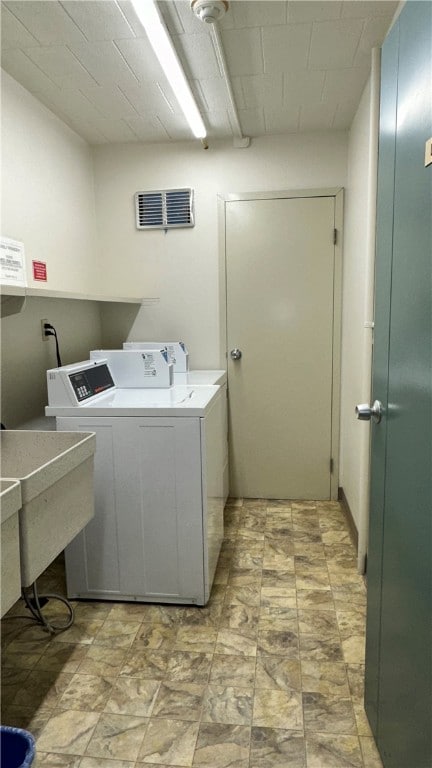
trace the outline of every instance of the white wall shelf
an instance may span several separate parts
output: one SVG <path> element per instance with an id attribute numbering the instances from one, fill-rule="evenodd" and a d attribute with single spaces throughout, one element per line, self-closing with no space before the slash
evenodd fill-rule
<path id="1" fill-rule="evenodd" d="M 35 288 L 4 285 L 0 285 L 1 317 L 21 312 L 24 307 L 26 297 L 53 298 L 57 298 L 71 300 L 79 300 L 94 301 L 104 303 L 117 303 L 141 305 L 142 303 L 147 304 L 159 303 L 159 298 L 153 297 L 125 297 L 88 294 L 76 292 L 59 291 L 43 288 Z"/>

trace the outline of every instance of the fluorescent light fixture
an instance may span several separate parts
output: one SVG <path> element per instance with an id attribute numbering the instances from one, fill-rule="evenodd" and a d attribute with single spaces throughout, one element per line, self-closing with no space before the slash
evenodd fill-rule
<path id="1" fill-rule="evenodd" d="M 196 138 L 202 139 L 206 137 L 206 129 L 193 97 L 191 90 L 173 45 L 154 0 L 131 0 L 133 6 L 139 19 L 143 26 L 150 42 L 192 131 Z"/>

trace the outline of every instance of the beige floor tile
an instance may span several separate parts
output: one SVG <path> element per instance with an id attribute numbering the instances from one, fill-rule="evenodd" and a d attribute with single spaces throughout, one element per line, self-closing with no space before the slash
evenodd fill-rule
<path id="1" fill-rule="evenodd" d="M 255 656 L 257 651 L 256 630 L 248 630 L 222 629 L 218 631 L 215 649 L 215 653 L 222 654 L 245 656 Z"/>
<path id="2" fill-rule="evenodd" d="M 355 664 L 362 664 L 365 660 L 365 639 L 364 635 L 353 635 L 345 639 L 342 639 L 342 646 L 344 659 L 346 663 Z"/>
<path id="3" fill-rule="evenodd" d="M 133 677 L 119 677 L 114 683 L 104 709 L 107 713 L 148 717 L 152 714 L 153 707 L 160 687 L 160 681 L 154 680 L 146 680 Z"/>
<path id="4" fill-rule="evenodd" d="M 302 689 L 305 692 L 316 692 L 346 698 L 350 697 L 350 691 L 346 671 L 345 664 L 338 662 L 331 662 L 301 661 Z"/>
<path id="5" fill-rule="evenodd" d="M 122 603 L 114 603 L 110 609 L 107 618 L 111 621 L 128 621 L 143 622 L 146 605 L 142 603 L 128 602 L 124 602 Z"/>
<path id="6" fill-rule="evenodd" d="M 303 700 L 304 720 L 306 733 L 313 732 L 350 735 L 356 735 L 356 725 L 352 703 L 350 698 L 345 698 L 319 693 L 303 693 Z"/>
<path id="7" fill-rule="evenodd" d="M 212 661 L 209 682 L 212 684 L 224 686 L 230 684 L 236 687 L 250 687 L 254 685 L 255 677 L 255 669 L 256 661 L 255 657 L 243 657 L 236 655 L 215 654 Z"/>
<path id="8" fill-rule="evenodd" d="M 85 655 L 78 668 L 79 674 L 87 674 L 111 677 L 115 677 L 120 673 L 126 657 L 126 649 L 113 649 L 92 645 L 88 647 L 80 646 L 76 646 L 77 649 L 81 647 L 85 649 Z"/>
<path id="9" fill-rule="evenodd" d="M 40 752 L 38 749 L 32 768 L 79 768 L 80 764 L 82 765 L 81 756 L 75 755 L 67 755 L 52 753 Z"/>
<path id="10" fill-rule="evenodd" d="M 105 622 L 101 619 L 94 620 L 90 619 L 83 619 L 77 618 L 69 629 L 54 636 L 53 642 L 60 643 L 73 643 L 88 645 L 93 643 L 97 634 Z"/>
<path id="11" fill-rule="evenodd" d="M 339 632 L 342 639 L 347 639 L 354 635 L 355 636 L 363 636 L 365 633 L 365 625 L 364 616 L 357 611 L 343 611 L 337 610 L 336 614 L 339 628 Z"/>
<path id="12" fill-rule="evenodd" d="M 210 722 L 245 725 L 250 725 L 252 717 L 253 695 L 253 688 L 211 685 L 206 688 L 204 697 L 202 714 L 201 718 L 203 722 Z"/>
<path id="13" fill-rule="evenodd" d="M 194 721 L 199 721 L 201 714 L 205 686 L 191 683 L 182 683 L 174 681 L 166 681 L 161 684 L 154 706 L 152 714 L 156 717 Z"/>
<path id="14" fill-rule="evenodd" d="M 88 757 L 83 757 L 80 764 L 79 763 L 79 768 L 134 768 L 135 764 L 134 762 L 127 760 L 114 760 L 102 758 Z"/>
<path id="15" fill-rule="evenodd" d="M 300 656 L 302 661 L 306 660 L 315 661 L 329 661 L 340 662 L 344 661 L 341 643 L 337 637 L 321 638 L 321 636 L 307 635 L 302 635 L 300 638 Z"/>
<path id="16" fill-rule="evenodd" d="M 305 768 L 306 764 L 305 751 L 305 743 L 303 735 L 298 732 L 279 728 L 257 727 L 253 726 L 251 735 L 250 768 Z"/>
<path id="17" fill-rule="evenodd" d="M 138 759 L 146 764 L 150 763 L 180 766 L 191 766 L 198 734 L 199 723 L 186 721 L 158 718 L 154 718 L 149 721 L 148 727 L 139 754 Z"/>
<path id="18" fill-rule="evenodd" d="M 258 655 L 257 659 L 255 684 L 257 689 L 262 688 L 266 688 L 289 691 L 290 690 L 301 691 L 301 681 L 300 662 L 295 659 L 287 659 L 283 657 Z"/>
<path id="19" fill-rule="evenodd" d="M 308 635 L 319 636 L 323 638 L 339 637 L 339 629 L 335 611 L 326 610 L 326 611 L 303 609 L 299 609 L 298 613 L 299 617 L 299 630 L 300 636 Z"/>
<path id="20" fill-rule="evenodd" d="M 34 670 L 29 673 L 25 681 L 21 683 L 19 692 L 14 697 L 12 704 L 16 706 L 37 708 L 42 707 L 53 708 L 57 706 L 61 696 L 64 692 L 72 679 L 73 675 L 61 672 L 60 673 Z"/>
<path id="21" fill-rule="evenodd" d="M 383 765 L 377 747 L 373 738 L 366 736 L 360 736 L 360 744 L 362 752 L 364 764 L 365 768 L 382 768 Z"/>
<path id="22" fill-rule="evenodd" d="M 174 650 L 201 653 L 213 653 L 218 633 L 216 628 L 212 627 L 193 627 L 185 626 L 178 629 Z"/>
<path id="23" fill-rule="evenodd" d="M 77 710 L 97 712 L 101 712 L 104 708 L 110 696 L 115 679 L 101 676 L 82 674 L 75 674 L 70 681 L 66 689 L 58 701 L 58 708 L 62 710 Z"/>
<path id="24" fill-rule="evenodd" d="M 296 588 L 299 590 L 331 590 L 328 572 L 326 569 L 312 569 L 308 571 L 300 574 L 296 573 Z"/>
<path id="25" fill-rule="evenodd" d="M 333 598 L 333 594 L 331 591 L 321 590 L 297 590 L 297 603 L 299 610 L 305 609 L 310 610 L 325 610 L 334 611 L 335 607 Z"/>
<path id="26" fill-rule="evenodd" d="M 170 658 L 170 654 L 166 651 L 141 650 L 143 651 L 129 650 L 124 657 L 124 662 L 120 669 L 119 675 L 127 677 L 134 678 L 157 680 L 162 680 L 165 676 Z"/>
<path id="27" fill-rule="evenodd" d="M 37 743 L 37 750 L 43 752 L 50 752 L 77 755 L 84 754 L 86 748 L 92 736 L 100 717 L 99 713 L 92 713 L 77 711 L 65 711 L 53 715 L 48 721 L 42 731 Z"/>
<path id="28" fill-rule="evenodd" d="M 100 758 L 136 761 L 147 727 L 148 722 L 147 718 L 110 714 L 102 714 L 87 747 L 86 756 Z"/>
<path id="29" fill-rule="evenodd" d="M 250 738 L 251 728 L 246 726 L 214 723 L 202 723 L 200 727 L 192 766 L 205 766 L 209 768 L 243 768 L 249 767 Z"/>
<path id="30" fill-rule="evenodd" d="M 347 664 L 346 667 L 350 691 L 351 696 L 355 701 L 363 702 L 364 694 L 364 679 L 365 669 L 364 664 Z"/>
<path id="31" fill-rule="evenodd" d="M 171 650 L 176 640 L 178 630 L 172 627 L 147 625 L 142 624 L 131 647 L 132 650 L 140 651 L 141 650 Z"/>
<path id="32" fill-rule="evenodd" d="M 83 645 L 53 643 L 47 647 L 37 663 L 35 669 L 39 670 L 64 672 L 73 674 L 78 671 L 80 665 L 86 657 L 90 647 Z"/>
<path id="33" fill-rule="evenodd" d="M 292 730 L 303 730 L 302 694 L 294 691 L 286 691 L 271 689 L 255 689 L 253 716 L 253 725 L 274 728 L 282 728 Z"/>
<path id="34" fill-rule="evenodd" d="M 140 622 L 124 621 L 114 621 L 106 620 L 96 635 L 94 641 L 95 645 L 111 648 L 123 648 L 127 649 L 131 647 L 141 626 Z"/>
<path id="35" fill-rule="evenodd" d="M 299 642 L 297 633 L 289 630 L 263 630 L 258 632 L 257 655 L 271 655 L 282 656 L 286 658 L 299 658 Z"/>
<path id="36" fill-rule="evenodd" d="M 173 681 L 194 683 L 199 684 L 206 684 L 208 681 L 213 655 L 208 653 L 201 653 L 182 651 L 173 651 L 170 655 L 166 670 L 165 679 Z"/>
<path id="37" fill-rule="evenodd" d="M 253 585 L 248 585 L 243 587 L 229 586 L 228 584 L 225 595 L 225 606 L 229 605 L 244 604 L 248 606 L 259 606 L 260 602 L 260 585 L 255 584 Z"/>
<path id="38" fill-rule="evenodd" d="M 357 736 L 329 734 L 325 733 L 308 733 L 306 740 L 307 762 L 307 768 L 363 768 L 363 762 L 359 742 Z"/>
<path id="39" fill-rule="evenodd" d="M 219 628 L 247 630 L 250 629 L 254 630 L 257 628 L 260 615 L 258 606 L 249 606 L 242 604 L 244 605 L 227 605 L 221 617 L 219 624 Z"/>

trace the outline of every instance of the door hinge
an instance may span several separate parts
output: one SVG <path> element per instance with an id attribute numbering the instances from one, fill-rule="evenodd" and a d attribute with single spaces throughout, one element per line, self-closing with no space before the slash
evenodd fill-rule
<path id="1" fill-rule="evenodd" d="M 332 457 L 330 460 L 330 473 L 333 473 L 334 469 L 334 461 Z"/>
<path id="2" fill-rule="evenodd" d="M 336 245 L 337 243 L 337 230 L 338 229 L 334 228 L 333 233 L 333 244 Z"/>

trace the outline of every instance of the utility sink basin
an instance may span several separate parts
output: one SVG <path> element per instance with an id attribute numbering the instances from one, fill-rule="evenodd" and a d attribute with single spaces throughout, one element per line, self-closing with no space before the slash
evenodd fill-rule
<path id="1" fill-rule="evenodd" d="M 16 479 L 21 483 L 22 504 L 19 514 L 20 554 L 21 568 L 21 586 L 30 586 L 63 549 L 70 543 L 94 515 L 93 474 L 93 461 L 96 444 L 94 433 L 11 430 L 0 431 L 1 449 L 1 478 Z"/>
<path id="2" fill-rule="evenodd" d="M 1 617 L 5 614 L 19 598 L 21 593 L 20 558 L 19 531 L 19 523 L 18 514 L 21 507 L 21 489 L 19 481 L 9 480 L 0 480 L 0 504 L 1 526 Z"/>

